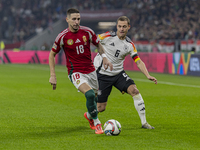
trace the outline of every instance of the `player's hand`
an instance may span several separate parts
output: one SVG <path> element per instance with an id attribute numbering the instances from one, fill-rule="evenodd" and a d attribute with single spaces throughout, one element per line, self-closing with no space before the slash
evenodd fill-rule
<path id="1" fill-rule="evenodd" d="M 156 84 L 157 84 L 157 79 L 155 77 L 149 76 L 148 79 L 152 81 Z"/>
<path id="2" fill-rule="evenodd" d="M 55 75 L 51 75 L 50 79 L 49 80 L 49 81 L 53 87 L 53 91 L 54 90 L 56 89 L 57 79 L 56 81 L 56 76 Z"/>
<path id="3" fill-rule="evenodd" d="M 109 68 L 108 67 L 109 65 L 111 72 L 113 70 L 113 66 L 111 62 L 105 57 L 103 59 L 103 63 L 105 70 Z"/>

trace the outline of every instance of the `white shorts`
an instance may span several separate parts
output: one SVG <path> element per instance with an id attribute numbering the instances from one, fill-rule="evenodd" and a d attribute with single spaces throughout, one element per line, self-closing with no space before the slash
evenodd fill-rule
<path id="1" fill-rule="evenodd" d="M 81 84 L 86 83 L 93 89 L 96 94 L 98 90 L 98 83 L 96 71 L 94 71 L 88 74 L 83 74 L 79 72 L 76 72 L 71 75 L 71 79 L 69 75 L 68 77 L 72 82 L 77 89 L 78 89 Z"/>

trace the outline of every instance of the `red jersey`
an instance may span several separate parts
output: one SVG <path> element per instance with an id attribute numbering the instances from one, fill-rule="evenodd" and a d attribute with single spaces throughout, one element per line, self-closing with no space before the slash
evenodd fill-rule
<path id="1" fill-rule="evenodd" d="M 84 74 L 87 74 L 92 72 L 95 71 L 95 68 L 92 61 L 91 57 L 90 42 L 91 42 L 95 45 L 96 45 L 100 42 L 99 41 L 96 35 L 93 30 L 87 27 L 81 26 L 80 26 L 78 31 L 76 32 L 71 32 L 68 28 L 62 31 L 57 37 L 51 50 L 57 53 L 61 50 L 61 46 L 63 48 L 66 58 L 66 65 L 68 70 L 68 74 L 70 74 L 76 72 L 80 72 Z"/>

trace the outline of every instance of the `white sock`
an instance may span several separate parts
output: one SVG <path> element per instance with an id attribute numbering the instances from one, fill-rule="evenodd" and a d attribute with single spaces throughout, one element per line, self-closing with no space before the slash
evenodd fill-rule
<path id="1" fill-rule="evenodd" d="M 87 118 L 91 120 L 92 119 L 91 115 L 87 112 Z"/>
<path id="2" fill-rule="evenodd" d="M 140 93 L 134 96 L 133 97 L 135 107 L 139 115 L 142 125 L 146 123 L 145 108 L 144 101 Z"/>
<path id="3" fill-rule="evenodd" d="M 93 119 L 95 127 L 97 124 L 101 124 L 100 120 L 97 118 L 98 119 Z"/>

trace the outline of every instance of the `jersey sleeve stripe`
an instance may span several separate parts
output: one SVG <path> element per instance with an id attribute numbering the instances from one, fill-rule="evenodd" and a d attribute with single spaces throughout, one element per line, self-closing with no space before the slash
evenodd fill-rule
<path id="1" fill-rule="evenodd" d="M 95 32 L 90 28 L 84 26 L 80 26 L 80 29 L 90 31 L 88 32 L 92 32 L 92 34 L 95 34 Z"/>
<path id="2" fill-rule="evenodd" d="M 131 42 L 131 43 L 133 47 L 133 51 L 136 52 L 137 52 L 137 50 L 133 42 Z"/>
<path id="3" fill-rule="evenodd" d="M 99 34 L 98 36 L 100 40 L 102 40 L 106 38 L 106 37 L 110 37 L 111 36 L 110 32 L 105 32 L 107 33 Z"/>
<path id="4" fill-rule="evenodd" d="M 57 43 L 59 41 L 60 37 L 64 35 L 64 34 L 68 32 L 68 29 L 65 29 L 63 32 L 59 33 L 55 40 Z"/>
<path id="5" fill-rule="evenodd" d="M 137 50 L 134 44 L 129 37 L 126 36 L 126 41 L 130 43 L 132 45 L 134 53 L 135 52 L 137 52 Z"/>
<path id="6" fill-rule="evenodd" d="M 90 41 L 92 37 L 92 36 L 90 32 L 89 31 L 85 31 L 89 34 Z"/>

